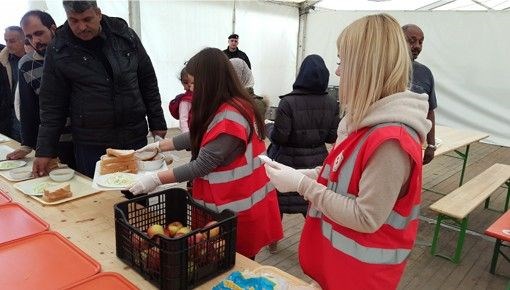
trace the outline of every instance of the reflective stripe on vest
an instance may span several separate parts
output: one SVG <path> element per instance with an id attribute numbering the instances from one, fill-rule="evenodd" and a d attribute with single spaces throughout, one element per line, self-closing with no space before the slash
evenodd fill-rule
<path id="1" fill-rule="evenodd" d="M 207 133 L 215 126 L 220 122 L 226 119 L 229 120 L 233 121 L 243 126 L 248 132 L 249 128 L 249 124 L 247 120 L 240 113 L 233 111 L 227 110 L 215 115 L 215 116 L 209 125 L 207 129 Z"/>
<path id="2" fill-rule="evenodd" d="M 400 264 L 407 258 L 411 250 L 409 249 L 393 249 L 373 248 L 364 246 L 349 238 L 333 230 L 331 224 L 323 221 L 321 227 L 323 236 L 331 241 L 333 247 L 352 257 L 364 262 L 374 264 Z"/>
<path id="3" fill-rule="evenodd" d="M 264 163 L 257 157 L 253 157 L 253 147 L 251 142 L 247 144 L 244 156 L 247 163 L 246 165 L 240 166 L 233 169 L 219 172 L 212 172 L 202 177 L 202 179 L 207 180 L 211 184 L 225 183 L 243 178 L 250 175 Z M 249 125 L 245 118 L 240 114 L 236 112 L 232 111 L 225 111 L 215 116 L 208 128 L 208 132 L 217 124 L 225 119 L 233 121 L 241 125 L 248 131 L 250 130 Z"/>
<path id="4" fill-rule="evenodd" d="M 329 240 L 334 248 L 354 258 L 367 263 L 376 264 L 400 264 L 407 258 L 411 250 L 409 249 L 389 249 L 368 247 L 364 246 L 334 230 L 332 224 L 325 220 L 321 219 L 321 231 L 324 237 Z M 349 198 L 355 198 L 357 196 L 347 193 L 348 186 L 351 179 L 356 159 L 363 144 L 373 129 L 395 125 L 393 124 L 382 124 L 372 128 L 364 135 L 342 167 L 342 174 L 338 184 L 329 180 L 329 174 L 331 169 L 329 165 L 325 165 L 321 177 L 328 180 L 327 188 L 337 193 Z M 400 230 L 405 229 L 411 221 L 417 219 L 420 207 L 416 204 L 413 208 L 409 216 L 403 216 L 393 210 L 391 212 L 385 223 L 394 228 Z M 322 213 L 311 206 L 308 215 L 313 218 L 322 218 Z M 411 136 L 416 137 L 416 133 L 409 129 L 404 124 L 404 127 Z"/>
<path id="5" fill-rule="evenodd" d="M 226 209 L 231 210 L 235 212 L 239 212 L 247 210 L 254 206 L 257 203 L 261 201 L 266 197 L 268 193 L 274 190 L 274 186 L 270 183 L 266 183 L 263 187 L 254 192 L 251 196 L 240 200 L 231 202 L 221 205 L 217 206 L 216 204 L 212 203 L 208 203 L 204 201 L 199 199 L 193 198 L 196 202 L 218 213 Z"/>
<path id="6" fill-rule="evenodd" d="M 214 172 L 212 172 L 202 177 L 202 179 L 207 180 L 211 184 L 215 184 L 224 183 L 240 179 L 250 175 L 264 163 L 257 156 L 253 157 L 253 147 L 251 141 L 247 146 L 244 156 L 247 164 L 229 170 Z M 266 153 L 264 151 L 262 154 Z"/>

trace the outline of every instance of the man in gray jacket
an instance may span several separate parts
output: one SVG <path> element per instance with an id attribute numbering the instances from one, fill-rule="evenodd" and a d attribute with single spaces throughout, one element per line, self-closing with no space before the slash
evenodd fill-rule
<path id="1" fill-rule="evenodd" d="M 41 123 L 38 135 L 36 153 L 33 169 L 34 174 L 41 176 L 47 173 L 49 160 L 57 155 L 57 144 L 67 116 L 71 118 L 71 128 L 74 145 L 77 170 L 91 178 L 94 174 L 95 164 L 109 147 L 120 149 L 136 149 L 144 146 L 147 142 L 148 125 L 153 135 L 164 137 L 167 129 L 163 113 L 155 72 L 149 57 L 136 33 L 120 18 L 109 17 L 102 14 L 95 1 L 62 1 L 68 20 L 57 29 L 54 42 L 47 49 L 43 73 L 44 77 L 40 91 L 40 115 Z"/>

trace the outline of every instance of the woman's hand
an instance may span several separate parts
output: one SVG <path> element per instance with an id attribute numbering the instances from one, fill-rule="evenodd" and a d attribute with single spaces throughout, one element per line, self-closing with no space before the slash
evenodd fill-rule
<path id="1" fill-rule="evenodd" d="M 271 161 L 269 162 L 265 162 L 265 166 L 266 172 L 272 183 L 279 192 L 296 192 L 301 182 L 305 175 L 301 172 L 295 169 L 277 162 L 275 161 Z"/>
<path id="2" fill-rule="evenodd" d="M 135 151 L 138 153 L 144 152 L 149 151 L 147 152 L 152 152 L 156 150 L 158 152 L 162 151 L 160 149 L 160 141 L 156 141 L 158 142 L 151 143 Z"/>
<path id="3" fill-rule="evenodd" d="M 162 185 L 162 183 L 157 173 L 152 173 L 152 174 L 141 176 L 136 182 L 136 183 L 129 188 L 129 191 L 135 195 L 143 193 L 147 193 L 155 189 L 157 186 Z"/>

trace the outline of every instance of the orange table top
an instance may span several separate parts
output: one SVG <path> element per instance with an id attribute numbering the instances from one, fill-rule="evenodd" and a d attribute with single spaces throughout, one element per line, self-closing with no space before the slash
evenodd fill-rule
<path id="1" fill-rule="evenodd" d="M 485 232 L 486 235 L 491 236 L 498 239 L 506 241 L 510 241 L 510 210 L 509 210 L 496 220 Z"/>

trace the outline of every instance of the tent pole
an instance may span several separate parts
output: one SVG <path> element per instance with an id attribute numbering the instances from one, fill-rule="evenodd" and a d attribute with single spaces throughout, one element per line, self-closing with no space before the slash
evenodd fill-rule
<path id="1" fill-rule="evenodd" d="M 128 2 L 129 18 L 129 25 L 136 33 L 139 37 L 141 39 L 142 39 L 141 28 L 140 7 L 140 2 L 137 0 L 129 0 Z"/>
<path id="2" fill-rule="evenodd" d="M 236 19 L 236 4 L 237 0 L 233 0 L 233 5 L 232 22 L 232 33 L 235 33 Z"/>
<path id="3" fill-rule="evenodd" d="M 308 15 L 311 9 L 315 9 L 314 5 L 321 1 L 306 1 L 302 2 L 298 9 L 299 9 L 299 22 L 298 35 L 297 46 L 296 69 L 296 76 L 300 66 L 305 54 L 306 50 L 305 44 L 306 42 L 307 15 Z"/>

